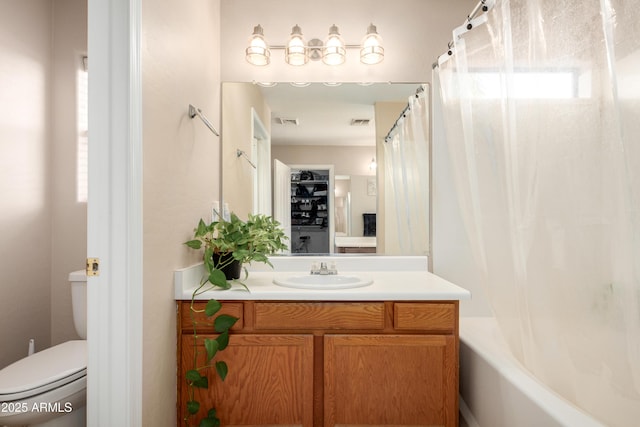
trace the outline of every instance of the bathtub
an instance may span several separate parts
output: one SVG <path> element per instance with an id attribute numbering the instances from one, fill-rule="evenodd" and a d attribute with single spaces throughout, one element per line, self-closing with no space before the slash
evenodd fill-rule
<path id="1" fill-rule="evenodd" d="M 481 427 L 606 427 L 546 387 L 525 370 L 522 366 L 511 354 L 499 331 L 496 320 L 491 317 L 461 317 L 460 322 L 460 402 L 461 426 Z"/>

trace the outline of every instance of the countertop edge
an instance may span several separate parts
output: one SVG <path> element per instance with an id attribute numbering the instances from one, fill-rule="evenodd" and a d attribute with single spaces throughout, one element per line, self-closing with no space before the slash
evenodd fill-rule
<path id="1" fill-rule="evenodd" d="M 274 301 L 435 301 L 471 300 L 471 292 L 425 270 L 401 271 L 379 271 L 367 273 L 374 277 L 374 283 L 367 287 L 348 289 L 337 289 L 317 290 L 288 288 L 272 284 L 273 275 L 290 273 L 289 272 L 261 271 L 251 271 L 248 278 L 242 282 L 251 290 L 247 291 L 240 283 L 235 283 L 230 290 L 211 289 L 199 294 L 194 300 L 203 300 L 216 299 L 222 301 L 257 300 Z M 174 271 L 174 300 L 191 300 L 193 292 L 205 276 L 202 263 Z"/>

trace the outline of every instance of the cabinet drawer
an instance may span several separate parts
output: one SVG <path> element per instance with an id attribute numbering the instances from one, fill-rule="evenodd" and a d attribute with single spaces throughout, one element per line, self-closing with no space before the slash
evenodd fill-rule
<path id="1" fill-rule="evenodd" d="M 456 306 L 452 303 L 394 303 L 394 328 L 397 330 L 425 330 L 437 332 L 447 332 L 454 333 L 456 326 Z"/>
<path id="2" fill-rule="evenodd" d="M 288 302 L 284 303 L 256 302 L 254 306 L 254 326 L 256 330 L 276 330 L 280 329 L 295 330 L 328 329 L 354 329 L 377 330 L 384 328 L 384 303 L 333 303 L 311 302 Z"/>
<path id="3" fill-rule="evenodd" d="M 218 315 L 223 314 L 230 315 L 239 319 L 230 330 L 234 331 L 242 330 L 244 325 L 243 320 L 243 302 L 224 302 L 220 311 L 210 318 L 207 317 L 203 311 L 206 305 L 206 301 L 195 303 L 194 307 L 196 311 L 195 316 L 196 325 L 198 333 L 215 333 L 213 325 L 213 319 Z M 181 301 L 180 314 L 181 328 L 184 333 L 193 333 L 193 325 L 191 317 L 190 301 Z"/>

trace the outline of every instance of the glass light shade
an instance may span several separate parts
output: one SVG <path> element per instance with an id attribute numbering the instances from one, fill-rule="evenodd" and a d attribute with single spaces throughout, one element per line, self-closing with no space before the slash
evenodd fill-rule
<path id="1" fill-rule="evenodd" d="M 384 58 L 384 49 L 382 46 L 382 38 L 378 35 L 376 27 L 372 24 L 368 28 L 367 33 L 363 39 L 360 52 L 360 61 L 364 64 L 372 65 L 380 63 Z"/>
<path id="2" fill-rule="evenodd" d="M 270 50 L 264 38 L 262 27 L 259 25 L 254 28 L 254 32 L 249 42 L 249 46 L 246 50 L 246 60 L 250 63 L 257 66 L 264 66 L 270 64 Z"/>
<path id="3" fill-rule="evenodd" d="M 285 59 L 288 64 L 298 66 L 306 64 L 309 60 L 309 58 L 306 45 L 302 36 L 301 30 L 299 26 L 295 25 L 292 30 L 291 37 L 285 49 Z"/>
<path id="4" fill-rule="evenodd" d="M 323 48 L 323 62 L 328 65 L 339 65 L 344 63 L 346 52 L 345 45 L 339 33 L 338 28 L 335 24 L 330 27 L 329 34 Z"/>

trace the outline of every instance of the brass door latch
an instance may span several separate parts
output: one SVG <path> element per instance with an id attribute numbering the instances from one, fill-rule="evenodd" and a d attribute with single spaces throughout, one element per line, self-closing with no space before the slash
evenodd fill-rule
<path id="1" fill-rule="evenodd" d="M 86 261 L 86 272 L 87 276 L 98 276 L 100 272 L 99 268 L 100 266 L 100 262 L 99 258 L 87 258 Z"/>

